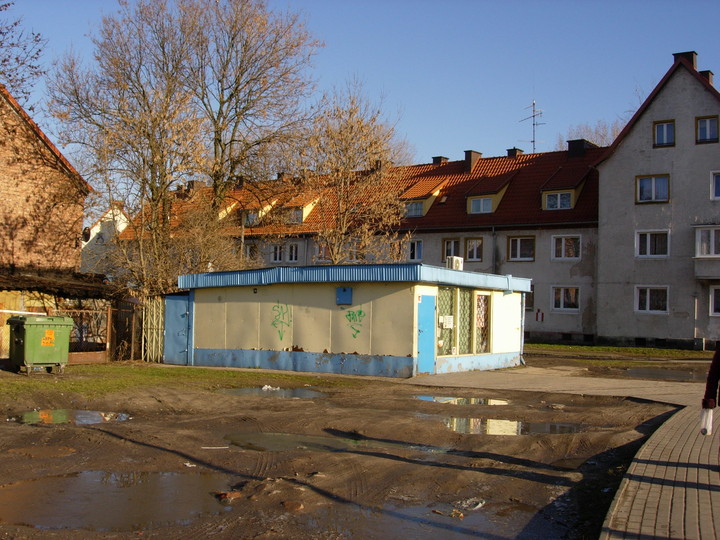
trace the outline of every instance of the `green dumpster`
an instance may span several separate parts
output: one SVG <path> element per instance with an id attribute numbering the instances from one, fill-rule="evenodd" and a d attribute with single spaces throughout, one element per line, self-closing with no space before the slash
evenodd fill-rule
<path id="1" fill-rule="evenodd" d="M 70 333 L 73 327 L 73 321 L 72 317 L 54 316 L 14 316 L 8 319 L 7 324 L 11 326 L 10 345 L 10 362 L 18 372 L 24 367 L 29 376 L 36 367 L 43 367 L 50 373 L 54 368 L 58 373 L 62 373 L 68 361 Z"/>

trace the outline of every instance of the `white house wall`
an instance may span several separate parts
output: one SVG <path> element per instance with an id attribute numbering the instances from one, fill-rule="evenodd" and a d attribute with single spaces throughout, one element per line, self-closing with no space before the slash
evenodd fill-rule
<path id="1" fill-rule="evenodd" d="M 717 223 L 720 212 L 720 201 L 710 199 L 711 171 L 720 171 L 720 147 L 719 143 L 695 144 L 695 117 L 720 114 L 718 99 L 706 90 L 698 80 L 685 69 L 678 69 L 608 160 L 600 166 L 598 270 L 598 335 L 628 340 L 636 338 L 692 340 L 696 338 L 717 338 L 720 333 L 719 317 L 709 317 L 709 283 L 695 278 L 694 258 L 695 252 L 695 224 Z M 636 204 L 636 175 L 669 175 L 670 201 L 666 203 Z M 669 256 L 657 259 L 639 259 L 636 255 L 636 233 L 645 230 L 669 230 Z M 636 288 L 640 286 L 668 286 L 668 312 L 664 314 L 639 313 L 636 309 Z M 653 148 L 653 121 L 675 120 L 675 146 Z"/>

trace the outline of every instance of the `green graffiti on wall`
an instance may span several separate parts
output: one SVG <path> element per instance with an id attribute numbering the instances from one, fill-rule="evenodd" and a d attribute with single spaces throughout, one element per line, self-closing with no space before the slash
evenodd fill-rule
<path id="1" fill-rule="evenodd" d="M 273 307 L 274 318 L 271 324 L 276 330 L 280 339 L 283 340 L 285 332 L 292 324 L 292 315 L 288 305 L 286 304 L 282 304 L 278 301 Z"/>
<path id="2" fill-rule="evenodd" d="M 353 338 L 356 338 L 362 330 L 363 320 L 367 314 L 361 309 L 356 310 L 351 310 L 346 312 L 345 317 L 346 318 L 348 327 L 351 329 Z"/>

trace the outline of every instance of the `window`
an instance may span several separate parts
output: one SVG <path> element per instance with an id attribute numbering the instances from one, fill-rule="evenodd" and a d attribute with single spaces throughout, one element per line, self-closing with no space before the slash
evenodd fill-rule
<path id="1" fill-rule="evenodd" d="M 696 119 L 696 143 L 707 143 L 718 142 L 718 116 L 711 116 L 709 117 L 700 117 Z"/>
<path id="2" fill-rule="evenodd" d="M 669 253 L 669 244 L 668 240 L 669 234 L 667 231 L 647 231 L 643 232 L 638 232 L 636 236 L 636 256 L 649 258 L 658 257 L 667 257 Z"/>
<path id="3" fill-rule="evenodd" d="M 581 245 L 580 236 L 552 236 L 552 253 L 551 258 L 556 259 L 580 259 L 580 247 Z"/>
<path id="4" fill-rule="evenodd" d="M 575 311 L 579 310 L 579 288 L 573 287 L 553 287 L 553 309 L 563 311 Z"/>
<path id="5" fill-rule="evenodd" d="M 259 258 L 259 250 L 257 244 L 245 244 L 245 258 L 251 260 L 255 260 Z"/>
<path id="6" fill-rule="evenodd" d="M 284 246 L 280 245 L 273 245 L 271 248 L 271 262 L 275 263 L 282 262 L 283 258 Z"/>
<path id="7" fill-rule="evenodd" d="M 447 260 L 447 257 L 454 256 L 460 256 L 460 241 L 457 239 L 447 239 L 443 241 L 443 260 Z"/>
<path id="8" fill-rule="evenodd" d="M 716 227 L 705 227 L 696 229 L 696 257 L 716 257 L 720 256 L 720 228 Z"/>
<path id="9" fill-rule="evenodd" d="M 654 176 L 637 177 L 637 202 L 667 202 L 669 199 L 669 177 L 666 175 Z"/>
<path id="10" fill-rule="evenodd" d="M 711 199 L 720 199 L 720 172 L 712 172 L 711 195 Z"/>
<path id="11" fill-rule="evenodd" d="M 246 213 L 245 214 L 245 218 L 244 222 L 245 226 L 252 227 L 257 226 L 259 222 L 259 217 L 257 213 L 255 212 L 248 212 Z"/>
<path id="12" fill-rule="evenodd" d="M 331 260 L 329 247 L 325 244 L 315 244 L 315 261 L 329 261 Z"/>
<path id="13" fill-rule="evenodd" d="M 298 262 L 299 256 L 299 245 L 296 243 L 291 243 L 288 245 L 287 258 L 287 262 L 295 263 Z"/>
<path id="14" fill-rule="evenodd" d="M 572 199 L 571 192 L 561 192 L 559 193 L 550 193 L 546 194 L 546 209 L 549 210 L 570 209 L 571 207 Z"/>
<path id="15" fill-rule="evenodd" d="M 652 287 L 640 286 L 636 288 L 636 310 L 645 313 L 667 313 L 668 309 L 668 287 Z"/>
<path id="16" fill-rule="evenodd" d="M 423 244 L 422 240 L 413 240 L 408 243 L 408 251 L 409 249 L 408 258 L 411 261 L 421 261 L 422 259 Z"/>
<path id="17" fill-rule="evenodd" d="M 535 241 L 535 237 L 515 237 L 513 238 L 509 238 L 508 256 L 508 260 L 515 261 L 530 261 L 534 260 Z"/>
<path id="18" fill-rule="evenodd" d="M 471 238 L 466 240 L 466 259 L 472 261 L 482 261 L 483 253 L 483 238 Z"/>
<path id="19" fill-rule="evenodd" d="M 710 316 L 720 316 L 720 287 L 716 286 L 710 287 Z"/>
<path id="20" fill-rule="evenodd" d="M 524 293 L 525 299 L 525 307 L 526 311 L 534 311 L 534 284 L 531 284 L 531 288 L 530 292 L 528 292 Z"/>
<path id="21" fill-rule="evenodd" d="M 412 202 L 406 203 L 406 217 L 421 217 L 423 214 L 423 201 L 414 201 Z"/>
<path id="22" fill-rule="evenodd" d="M 484 197 L 482 198 L 474 198 L 470 200 L 470 214 L 488 213 L 492 213 L 492 199 L 488 197 Z"/>
<path id="23" fill-rule="evenodd" d="M 674 125 L 674 121 L 663 121 L 654 123 L 654 147 L 670 146 L 674 146 L 675 142 Z"/>
<path id="24" fill-rule="evenodd" d="M 303 213 L 302 208 L 294 208 L 289 211 L 288 216 L 288 223 L 293 224 L 298 224 L 302 223 L 303 219 Z"/>

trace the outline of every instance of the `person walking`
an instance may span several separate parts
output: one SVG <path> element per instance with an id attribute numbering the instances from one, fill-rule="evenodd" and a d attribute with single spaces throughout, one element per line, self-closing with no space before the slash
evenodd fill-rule
<path id="1" fill-rule="evenodd" d="M 701 429 L 703 434 L 710 434 L 712 429 L 712 410 L 716 407 L 718 398 L 718 386 L 720 382 L 720 340 L 716 344 L 715 352 L 708 373 L 706 383 L 705 393 L 701 403 L 703 412 L 701 423 L 702 423 Z"/>

